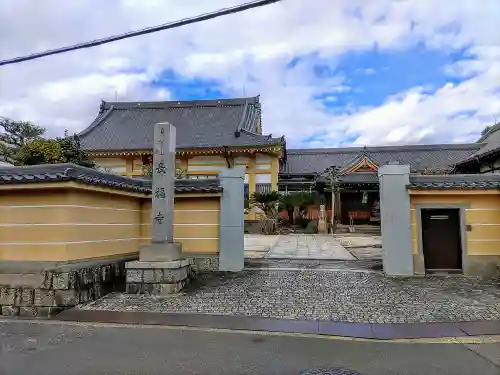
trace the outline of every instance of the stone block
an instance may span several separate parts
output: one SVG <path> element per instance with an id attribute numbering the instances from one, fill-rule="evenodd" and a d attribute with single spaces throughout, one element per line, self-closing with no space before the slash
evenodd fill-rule
<path id="1" fill-rule="evenodd" d="M 182 260 L 168 261 L 135 261 L 127 262 L 125 266 L 128 269 L 176 269 L 194 264 L 192 259 L 180 259 Z"/>
<path id="2" fill-rule="evenodd" d="M 86 288 L 87 289 L 81 289 L 78 291 L 79 299 L 79 303 L 86 303 L 90 301 L 92 301 L 92 295 L 90 289 Z"/>
<path id="3" fill-rule="evenodd" d="M 24 274 L 20 273 L 0 273 L 0 285 L 8 286 L 14 288 L 19 287 L 34 288 L 42 288 L 49 289 L 51 285 L 51 280 L 47 280 L 47 277 L 50 276 L 50 272 L 41 272 L 37 273 L 28 273 Z"/>
<path id="4" fill-rule="evenodd" d="M 101 267 L 101 279 L 103 283 L 106 283 L 112 281 L 113 279 L 112 267 L 110 265 L 106 265 Z"/>
<path id="5" fill-rule="evenodd" d="M 15 305 L 17 301 L 16 300 L 16 295 L 17 289 L 15 288 L 3 287 L 1 288 L 0 289 L 0 305 Z"/>
<path id="6" fill-rule="evenodd" d="M 6 316 L 19 316 L 19 307 L 13 306 L 2 306 L 1 309 L 1 315 Z"/>
<path id="7" fill-rule="evenodd" d="M 53 289 L 55 289 L 66 290 L 70 288 L 70 273 L 68 272 L 64 272 L 60 273 L 53 273 L 52 280 L 52 285 Z"/>
<path id="8" fill-rule="evenodd" d="M 126 286 L 126 293 L 129 294 L 139 294 L 141 293 L 142 285 L 141 283 L 127 283 Z"/>
<path id="9" fill-rule="evenodd" d="M 101 281 L 101 271 L 100 267 L 98 268 L 92 268 L 91 271 L 93 278 L 93 284 L 100 283 Z"/>
<path id="10" fill-rule="evenodd" d="M 143 283 L 154 283 L 159 281 L 155 278 L 158 276 L 157 270 L 153 269 L 145 269 L 141 272 L 143 272 Z"/>
<path id="11" fill-rule="evenodd" d="M 126 282 L 129 283 L 141 283 L 143 280 L 143 270 L 141 269 L 127 269 L 126 275 Z"/>
<path id="12" fill-rule="evenodd" d="M 34 302 L 34 289 L 28 288 L 23 288 L 20 294 L 20 298 L 18 298 L 18 305 L 21 306 L 32 306 Z"/>
<path id="13" fill-rule="evenodd" d="M 93 269 L 84 268 L 83 270 L 82 268 L 81 278 L 81 282 L 80 284 L 84 286 L 88 286 L 92 285 L 95 281 Z"/>
<path id="14" fill-rule="evenodd" d="M 158 290 L 157 286 L 158 284 L 147 283 L 143 283 L 141 286 L 141 294 L 150 294 L 150 295 L 154 294 L 154 292 Z"/>
<path id="15" fill-rule="evenodd" d="M 37 289 L 35 289 L 34 302 L 35 306 L 55 306 L 55 294 L 53 290 Z"/>
<path id="16" fill-rule="evenodd" d="M 189 273 L 188 271 L 190 267 L 181 267 L 183 268 L 175 269 L 165 269 L 157 270 L 158 276 L 158 282 L 163 284 L 168 283 L 174 283 L 182 281 L 189 277 Z"/>
<path id="17" fill-rule="evenodd" d="M 58 306 L 74 306 L 78 304 L 80 300 L 80 293 L 73 289 L 69 289 L 71 290 L 56 290 L 55 293 L 55 305 Z"/>
<path id="18" fill-rule="evenodd" d="M 96 283 L 94 286 L 95 295 L 95 299 L 98 299 L 104 296 L 104 289 L 100 283 Z"/>
<path id="19" fill-rule="evenodd" d="M 77 271 L 71 271 L 69 272 L 68 273 L 68 289 L 78 289 L 80 288 L 79 279 Z"/>
<path id="20" fill-rule="evenodd" d="M 32 311 L 37 315 L 33 315 L 33 316 L 38 317 L 50 317 L 62 311 L 63 309 L 64 308 L 56 307 L 35 307 L 35 311 Z"/>
<path id="21" fill-rule="evenodd" d="M 34 317 L 38 316 L 38 312 L 36 307 L 32 306 L 26 306 L 24 307 L 19 307 L 19 316 L 28 317 Z"/>

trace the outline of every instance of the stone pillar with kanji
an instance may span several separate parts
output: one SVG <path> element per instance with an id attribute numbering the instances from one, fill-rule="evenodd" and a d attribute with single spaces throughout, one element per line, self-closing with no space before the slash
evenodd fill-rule
<path id="1" fill-rule="evenodd" d="M 151 244 L 140 250 L 140 261 L 174 261 L 181 259 L 181 244 L 174 243 L 173 234 L 175 179 L 176 128 L 172 125 L 168 123 L 157 123 L 154 129 L 152 192 L 151 231 Z"/>
<path id="2" fill-rule="evenodd" d="M 152 191 L 151 228 L 151 242 L 140 249 L 139 256 L 139 261 L 127 262 L 127 293 L 169 294 L 178 292 L 189 280 L 192 262 L 182 258 L 182 245 L 174 241 L 173 233 L 174 227 L 175 164 L 176 129 L 171 123 L 157 123 L 154 128 Z"/>

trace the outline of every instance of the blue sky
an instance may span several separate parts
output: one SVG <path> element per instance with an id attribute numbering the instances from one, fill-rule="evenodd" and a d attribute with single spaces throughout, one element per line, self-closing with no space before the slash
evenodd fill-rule
<path id="1" fill-rule="evenodd" d="M 423 86 L 431 93 L 448 82 L 460 83 L 463 79 L 448 76 L 443 67 L 465 58 L 464 51 L 454 52 L 443 52 L 427 49 L 421 43 L 416 46 L 399 51 L 381 51 L 375 48 L 371 51 L 347 53 L 341 57 L 340 62 L 336 68 L 335 73 L 345 77 L 344 84 L 351 89 L 337 96 L 337 100 L 333 102 L 326 101 L 325 105 L 333 109 L 341 110 L 349 106 L 355 107 L 378 106 L 384 103 L 388 97 L 417 86 Z M 322 66 L 317 66 L 318 74 L 322 74 Z"/>
<path id="2" fill-rule="evenodd" d="M 335 60 L 335 65 L 321 63 L 319 58 L 317 64 L 312 67 L 314 73 L 318 78 L 334 76 L 344 77 L 345 92 L 332 92 L 324 91 L 313 98 L 322 102 L 325 106 L 334 111 L 343 111 L 347 108 L 353 108 L 382 105 L 391 96 L 416 86 L 423 86 L 430 93 L 449 82 L 456 84 L 462 82 L 465 78 L 450 77 L 445 71 L 445 67 L 456 62 L 467 58 L 466 49 L 462 49 L 458 51 L 440 51 L 426 49 L 422 43 L 410 48 L 398 51 L 385 51 L 374 48 L 368 51 L 347 53 Z M 231 95 L 231 90 L 225 90 L 221 82 L 215 79 L 195 78 L 184 77 L 172 70 L 167 70 L 151 83 L 155 87 L 168 89 L 172 94 L 173 100 L 213 99 Z M 288 63 L 287 67 L 291 69 L 304 58 L 311 60 L 311 56 L 303 57 L 293 57 Z"/>
<path id="3" fill-rule="evenodd" d="M 312 54 L 294 57 L 287 62 L 286 68 L 292 70 L 301 62 L 307 60 L 314 76 L 319 80 L 333 77 L 342 78 L 341 88 L 335 87 L 331 92 L 327 89 L 315 95 L 311 99 L 324 106 L 325 112 L 335 114 L 354 113 L 361 108 L 375 108 L 382 105 L 394 96 L 416 87 L 422 87 L 424 94 L 431 95 L 446 84 L 458 85 L 471 76 L 459 77 L 448 74 L 445 68 L 457 62 L 471 60 L 467 48 L 440 50 L 426 48 L 423 42 L 403 49 L 395 50 L 382 50 L 376 47 L 366 51 L 348 52 L 328 62 Z M 185 77 L 172 70 L 167 70 L 151 83 L 155 87 L 168 89 L 175 100 L 210 99 L 232 96 L 232 91 L 224 88 L 224 82 L 214 79 Z M 329 131 L 321 130 L 298 139 L 297 147 L 311 147 Z M 339 146 L 348 146 L 357 140 L 357 135 L 346 135 L 337 141 Z M 450 117 L 473 116 L 476 111 L 463 109 Z M 442 142 L 453 142 L 451 134 Z M 469 136 L 476 137 L 478 131 L 474 131 Z"/>
<path id="4" fill-rule="evenodd" d="M 33 121 L 47 127 L 52 134 L 62 134 L 65 129 L 78 131 L 88 126 L 96 115 L 101 100 L 140 100 L 182 100 L 261 95 L 264 132 L 286 136 L 288 147 L 323 147 L 458 142 L 474 142 L 484 127 L 500 120 L 500 35 L 498 28 L 500 5 L 499 0 L 481 0 L 480 8 L 475 0 L 335 0 L 287 0 L 260 9 L 102 46 L 5 67 L 0 70 L 0 116 Z M 10 38 L 0 39 L 0 58 L 13 57 L 164 23 L 239 4 L 244 0 L 221 0 L 190 2 L 179 0 L 118 0 L 111 2 L 88 0 L 33 2 L 29 0 L 0 1 L 0 29 L 9 31 Z"/>

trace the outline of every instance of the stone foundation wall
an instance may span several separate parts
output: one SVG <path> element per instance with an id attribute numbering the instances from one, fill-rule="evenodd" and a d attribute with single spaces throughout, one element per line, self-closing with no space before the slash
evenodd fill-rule
<path id="1" fill-rule="evenodd" d="M 188 284 L 191 278 L 195 277 L 196 271 L 192 259 L 181 260 L 168 262 L 157 262 L 153 261 L 149 262 L 143 261 L 129 262 L 126 266 L 126 293 L 131 294 L 143 294 L 166 295 L 180 292 L 184 286 Z"/>
<path id="2" fill-rule="evenodd" d="M 1 315 L 10 316 L 31 316 L 48 317 L 68 308 L 97 299 L 110 292 L 123 290 L 125 283 L 125 261 L 111 264 L 82 268 L 59 270 L 48 270 L 37 272 L 9 271 L 9 273 L 0 273 L 0 307 Z"/>

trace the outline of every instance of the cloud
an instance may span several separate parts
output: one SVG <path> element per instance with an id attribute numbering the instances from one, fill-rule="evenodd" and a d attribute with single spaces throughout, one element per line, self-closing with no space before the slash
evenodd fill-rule
<path id="1" fill-rule="evenodd" d="M 491 124 L 495 116 L 500 117 L 500 34 L 497 21 L 500 17 L 500 6 L 497 0 L 482 0 L 480 8 L 474 0 L 455 1 L 409 0 L 338 0 L 333 6 L 331 0 L 285 0 L 279 3 L 243 13 L 89 49 L 0 68 L 0 115 L 34 121 L 48 127 L 53 134 L 61 134 L 65 128 L 77 131 L 88 125 L 96 115 L 101 99 L 112 100 L 118 95 L 119 100 L 169 100 L 176 87 L 152 85 L 166 71 L 172 71 L 184 80 L 208 80 L 226 95 L 262 95 L 264 130 L 275 135 L 285 134 L 290 146 L 309 146 L 303 141 L 316 134 L 324 134 L 321 140 L 314 139 L 314 146 L 336 146 L 349 139 L 358 144 L 442 142 L 473 140 L 485 125 Z M 178 0 L 125 0 L 110 2 L 87 0 L 33 2 L 28 0 L 5 0 L 0 3 L 0 58 L 6 58 L 158 24 L 242 3 L 242 0 L 200 0 L 188 5 Z M 461 49 L 469 49 L 467 58 L 442 67 L 442 74 L 450 76 L 450 82 L 432 90 L 418 86 L 389 97 L 380 106 L 357 108 L 350 106 L 334 110 L 329 106 L 346 92 L 346 77 L 337 72 L 337 65 L 344 54 L 355 51 L 384 50 L 395 54 L 413 47 L 422 42 L 427 48 L 447 53 Z M 329 75 L 318 77 L 314 72 L 318 65 L 328 67 Z M 372 74 L 371 68 L 364 68 L 364 75 Z M 348 88 L 349 92 L 356 92 L 356 88 Z"/>

